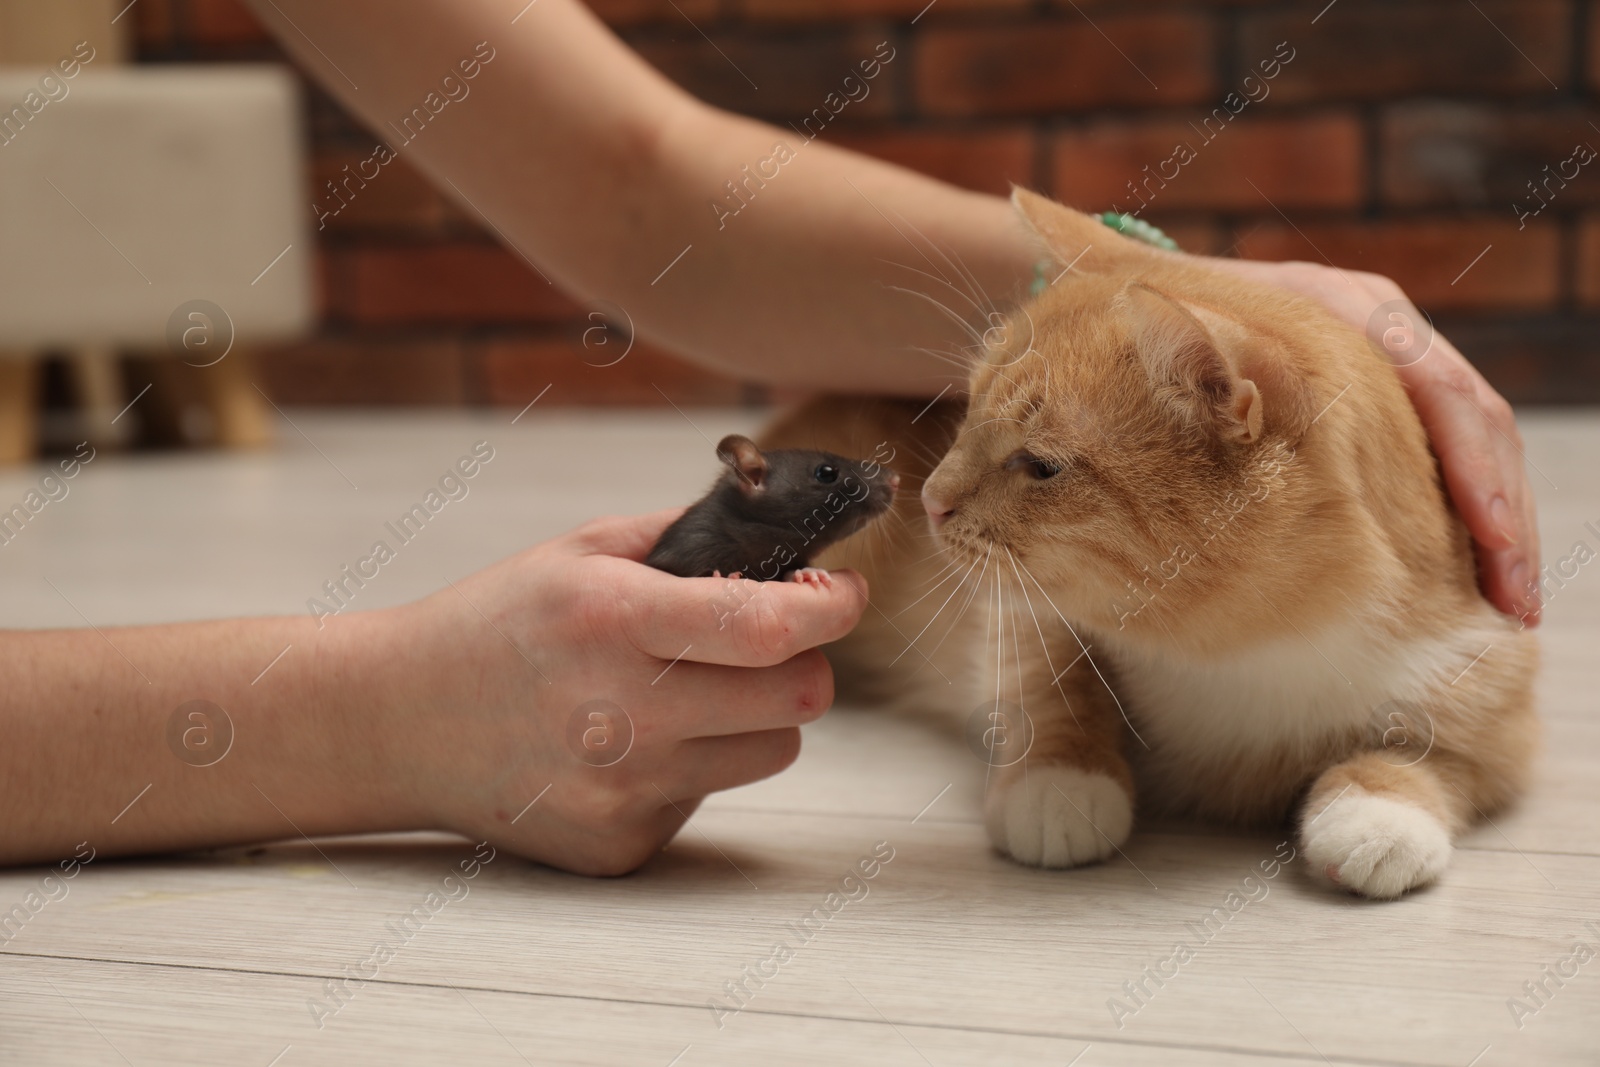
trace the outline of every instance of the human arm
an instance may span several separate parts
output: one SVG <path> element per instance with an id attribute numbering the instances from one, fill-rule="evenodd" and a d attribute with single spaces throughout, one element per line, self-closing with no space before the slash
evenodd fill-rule
<path id="1" fill-rule="evenodd" d="M 409 606 L 322 620 L 275 618 L 146 627 L 0 633 L 0 659 L 13 667 L 0 701 L 0 865 L 64 860 L 86 842 L 97 856 L 173 851 L 294 837 L 442 828 L 579 873 L 614 874 L 635 868 L 668 841 L 705 795 L 777 773 L 798 755 L 798 726 L 821 715 L 832 700 L 831 675 L 815 645 L 841 637 L 865 606 L 858 578 L 846 571 L 830 590 L 794 584 L 675 578 L 637 563 L 676 511 L 638 518 L 599 520 L 488 568 Z M 627 713 L 580 723 L 606 731 L 573 749 L 573 715 L 594 700 Z M 232 734 L 218 716 L 171 725 L 182 704 L 205 699 L 225 710 Z M 626 755 L 611 764 L 602 746 L 630 739 Z"/>
<path id="2" fill-rule="evenodd" d="M 498 51 L 465 100 L 448 108 L 400 153 L 472 205 L 558 284 L 581 297 L 610 300 L 624 309 L 643 335 L 685 356 L 745 378 L 792 386 L 930 396 L 965 379 L 958 359 L 940 358 L 971 340 L 950 318 L 892 287 L 917 290 L 981 326 L 988 312 L 1025 292 L 1038 253 L 1002 198 L 962 191 L 924 176 L 700 104 L 651 69 L 574 0 L 344 0 L 250 0 L 258 14 L 323 82 L 377 131 L 414 106 L 481 40 Z M 1500 610 L 1536 621 L 1537 597 L 1526 595 L 1539 570 L 1533 504 L 1508 406 L 1449 343 L 1438 337 L 1430 357 L 1400 371 L 1441 459 L 1447 485 L 1476 540 L 1485 591 Z M 1320 299 L 1360 330 L 1379 303 L 1403 295 L 1387 278 L 1315 265 L 1209 261 Z M 798 150 L 734 217 L 720 219 L 711 204 L 742 171 L 769 157 L 779 140 Z"/>

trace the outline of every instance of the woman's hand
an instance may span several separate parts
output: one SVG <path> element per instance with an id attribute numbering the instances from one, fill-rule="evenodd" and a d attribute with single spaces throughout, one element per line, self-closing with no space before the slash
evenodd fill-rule
<path id="1" fill-rule="evenodd" d="M 409 661 L 426 680 L 398 690 L 398 729 L 408 733 L 399 770 L 419 790 L 419 803 L 440 826 L 576 873 L 614 875 L 636 869 L 670 840 L 706 794 L 754 782 L 787 768 L 800 752 L 799 725 L 820 717 L 833 701 L 831 670 L 816 646 L 840 638 L 853 628 L 866 603 L 864 581 L 853 572 L 836 572 L 831 589 L 793 583 L 674 577 L 638 563 L 679 510 L 644 517 L 601 519 L 495 565 L 396 613 L 391 621 L 408 633 Z"/>
<path id="2" fill-rule="evenodd" d="M 1474 539 L 1484 594 L 1500 610 L 1536 626 L 1539 616 L 1539 548 L 1534 497 L 1524 472 L 1523 443 L 1510 406 L 1446 338 L 1435 332 L 1424 357 L 1396 361 L 1396 367 L 1438 455 L 1448 491 Z M 1209 259 L 1218 268 L 1299 292 L 1320 301 L 1345 321 L 1366 333 L 1375 310 L 1392 301 L 1404 302 L 1400 311 L 1413 323 L 1426 321 L 1394 282 L 1380 275 L 1299 262 L 1271 263 L 1228 259 Z"/>

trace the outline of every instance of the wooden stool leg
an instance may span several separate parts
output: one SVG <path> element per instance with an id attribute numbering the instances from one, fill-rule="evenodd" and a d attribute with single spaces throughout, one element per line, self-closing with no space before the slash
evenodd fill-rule
<path id="1" fill-rule="evenodd" d="M 26 462 L 35 456 L 38 446 L 38 360 L 30 356 L 0 356 L 0 463 L 12 464 Z"/>
<path id="2" fill-rule="evenodd" d="M 239 448 L 256 447 L 271 443 L 274 423 L 270 407 L 254 384 L 254 359 L 249 351 L 236 348 L 218 364 L 202 369 L 201 374 L 207 403 L 215 420 L 217 443 L 222 446 Z"/>
<path id="3" fill-rule="evenodd" d="M 85 348 L 70 354 L 67 364 L 73 390 L 85 418 L 87 439 L 97 448 L 119 446 L 125 439 L 126 420 L 114 424 L 126 402 L 117 356 L 114 350 L 105 348 Z"/>

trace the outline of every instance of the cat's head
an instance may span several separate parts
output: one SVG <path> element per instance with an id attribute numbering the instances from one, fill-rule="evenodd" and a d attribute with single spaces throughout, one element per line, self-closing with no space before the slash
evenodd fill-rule
<path id="1" fill-rule="evenodd" d="M 1176 619 L 1203 626 L 1238 608 L 1251 575 L 1319 549 L 1315 544 L 1286 545 L 1285 538 L 1325 538 L 1321 550 L 1339 550 L 1361 525 L 1338 484 L 1351 462 L 1339 447 L 1307 446 L 1308 431 L 1342 387 L 1378 370 L 1393 378 L 1358 333 L 1301 299 L 1203 268 L 1113 232 L 1098 221 L 1019 189 L 1013 202 L 1060 270 L 1072 268 L 993 332 L 970 381 L 969 409 L 957 440 L 925 484 L 924 500 L 939 538 L 949 552 L 969 563 L 980 559 L 1033 596 L 1069 599 L 1074 616 L 1100 630 L 1168 631 Z M 1377 383 L 1387 406 L 1403 396 L 1396 385 Z M 1326 422 L 1348 437 L 1351 424 L 1338 412 Z M 1252 614 L 1269 614 L 1257 601 Z"/>

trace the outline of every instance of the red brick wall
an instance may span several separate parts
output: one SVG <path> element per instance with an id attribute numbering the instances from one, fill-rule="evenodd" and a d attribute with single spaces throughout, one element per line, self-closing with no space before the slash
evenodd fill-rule
<path id="1" fill-rule="evenodd" d="M 1128 183 L 1142 182 L 1149 217 L 1194 251 L 1327 261 L 1393 275 L 1510 398 L 1535 402 L 1600 402 L 1600 159 L 1565 182 L 1550 178 L 1583 142 L 1600 148 L 1600 0 L 1318 0 L 1294 4 L 1273 0 L 935 0 L 799 0 L 600 0 L 592 6 L 650 61 L 699 96 L 721 106 L 781 122 L 805 115 L 878 40 L 892 40 L 899 58 L 868 99 L 846 110 L 825 137 L 965 186 L 1002 193 L 1015 180 L 1087 209 L 1138 206 Z M 275 394 L 288 403 L 518 404 L 554 379 L 550 402 L 662 404 L 658 383 L 681 404 L 761 400 L 762 390 L 701 372 L 639 345 L 626 362 L 602 372 L 583 363 L 584 309 L 556 296 L 473 219 L 450 205 L 400 161 L 320 234 L 324 325 L 316 340 L 275 355 L 263 370 Z M 279 53 L 236 0 L 141 0 L 137 7 L 140 59 L 157 62 L 272 58 Z M 372 148 L 371 137 L 314 87 L 308 89 L 315 164 L 307 210 L 323 180 Z M 1528 182 L 1546 182 L 1539 213 Z M 755 93 L 733 65 L 758 75 Z M 1182 142 L 1194 158 L 1173 157 Z"/>

